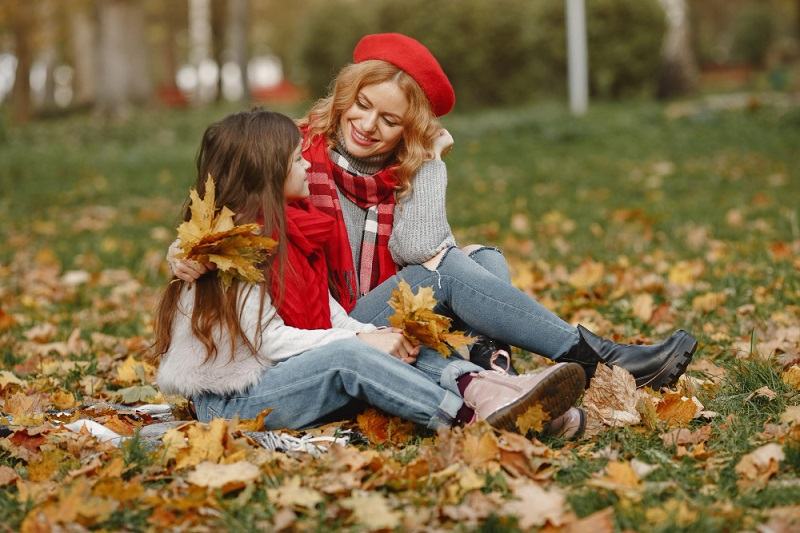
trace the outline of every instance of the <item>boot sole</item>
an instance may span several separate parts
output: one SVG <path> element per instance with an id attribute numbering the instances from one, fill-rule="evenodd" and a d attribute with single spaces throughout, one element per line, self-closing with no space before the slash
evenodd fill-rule
<path id="1" fill-rule="evenodd" d="M 552 420 L 564 414 L 576 401 L 584 391 L 585 375 L 582 367 L 576 363 L 559 363 L 563 365 L 554 370 L 526 394 L 515 402 L 501 408 L 487 417 L 486 421 L 495 428 L 520 433 L 516 423 L 517 418 L 526 412 L 533 404 L 539 404 L 543 410 L 549 416 L 548 420 Z"/>
<path id="2" fill-rule="evenodd" d="M 672 385 L 676 383 L 681 375 L 685 372 L 692 359 L 693 355 L 697 348 L 698 343 L 692 336 L 685 332 L 678 346 L 676 352 L 659 370 L 654 376 L 641 380 L 637 380 L 636 384 L 637 388 L 648 386 L 657 390 L 663 387 Z"/>

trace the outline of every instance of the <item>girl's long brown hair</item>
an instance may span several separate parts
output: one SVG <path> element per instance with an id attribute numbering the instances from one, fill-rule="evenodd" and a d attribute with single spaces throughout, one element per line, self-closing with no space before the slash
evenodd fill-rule
<path id="1" fill-rule="evenodd" d="M 284 196 L 283 192 L 291 157 L 300 140 L 298 128 L 291 119 L 281 114 L 260 109 L 230 115 L 208 127 L 204 133 L 196 160 L 197 172 L 196 189 L 201 196 L 205 195 L 205 182 L 208 175 L 212 175 L 216 183 L 216 210 L 226 206 L 237 214 L 237 223 L 263 222 L 263 235 L 277 236 L 278 248 L 271 261 L 279 261 L 279 278 L 285 264 Z M 260 300 L 257 330 L 253 336 L 255 343 L 248 339 L 241 325 L 241 304 L 248 296 L 241 291 L 251 291 L 253 287 L 243 289 L 236 280 L 224 291 L 214 270 L 200 277 L 194 284 L 194 304 L 191 319 L 192 332 L 206 348 L 205 362 L 214 359 L 219 351 L 214 341 L 214 328 L 221 327 L 228 331 L 231 344 L 229 352 L 234 353 L 237 343 L 241 342 L 255 356 L 259 348 L 265 294 L 270 286 L 269 265 L 264 265 L 265 282 L 260 285 Z M 159 358 L 167 352 L 172 340 L 172 326 L 185 283 L 174 277 L 163 293 L 157 309 L 154 328 L 155 340 L 152 351 L 153 358 Z M 183 220 L 189 220 L 191 215 L 188 199 L 183 210 Z"/>
<path id="2" fill-rule="evenodd" d="M 308 140 L 316 134 L 323 134 L 331 147 L 334 143 L 342 114 L 353 105 L 361 88 L 389 81 L 395 82 L 405 95 L 409 103 L 409 108 L 402 122 L 403 126 L 402 140 L 395 150 L 395 158 L 398 165 L 395 174 L 399 182 L 398 190 L 402 194 L 410 191 L 411 180 L 423 162 L 431 157 L 434 136 L 441 126 L 431 109 L 429 101 L 419 85 L 406 72 L 387 62 L 379 60 L 368 60 L 360 63 L 346 65 L 339 73 L 332 83 L 332 88 L 329 94 L 315 103 L 305 118 L 299 121 L 300 126 L 309 126 Z"/>

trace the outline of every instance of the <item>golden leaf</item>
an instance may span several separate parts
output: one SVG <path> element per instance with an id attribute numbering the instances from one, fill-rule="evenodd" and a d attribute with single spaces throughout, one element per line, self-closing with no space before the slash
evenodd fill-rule
<path id="1" fill-rule="evenodd" d="M 193 471 L 186 477 L 188 482 L 199 486 L 211 488 L 222 488 L 229 484 L 239 486 L 256 480 L 260 475 L 259 467 L 247 461 L 238 461 L 230 464 L 218 464 L 210 462 L 203 462 L 197 465 Z"/>
<path id="2" fill-rule="evenodd" d="M 782 376 L 782 380 L 789 385 L 796 389 L 800 389 L 800 366 L 796 365 L 792 365 L 787 371 L 783 372 Z"/>
<path id="3" fill-rule="evenodd" d="M 398 417 L 394 417 L 386 414 L 374 408 L 369 408 L 357 416 L 357 423 L 362 434 L 373 444 L 381 444 L 390 443 L 396 445 L 404 444 L 410 440 L 413 432 L 413 423 L 404 420 Z"/>
<path id="4" fill-rule="evenodd" d="M 779 463 L 785 458 L 783 450 L 779 444 L 774 443 L 770 443 L 756 449 L 752 452 L 743 456 L 734 469 L 739 476 L 737 483 L 740 489 L 751 488 L 760 488 L 767 484 L 768 479 L 777 473 L 779 469 Z"/>
<path id="5" fill-rule="evenodd" d="M 534 403 L 521 415 L 517 416 L 515 423 L 521 434 L 525 435 L 530 431 L 539 432 L 543 430 L 545 424 L 549 419 L 549 414 L 543 410 L 540 404 Z"/>
<path id="6" fill-rule="evenodd" d="M 437 303 L 431 287 L 420 287 L 415 295 L 411 289 L 410 285 L 402 279 L 393 291 L 388 304 L 395 312 L 388 320 L 390 325 L 402 330 L 405 336 L 414 342 L 422 344 L 437 350 L 443 357 L 448 357 L 454 349 L 471 344 L 476 340 L 460 331 L 450 332 L 452 320 L 433 311 Z"/>
<path id="7" fill-rule="evenodd" d="M 264 281 L 261 265 L 278 244 L 273 239 L 257 235 L 261 227 L 257 224 L 245 224 L 237 226 L 233 223 L 234 212 L 224 206 L 216 214 L 214 180 L 209 174 L 205 186 L 205 195 L 202 200 L 195 189 L 191 190 L 190 220 L 181 224 L 178 228 L 178 235 L 181 245 L 181 252 L 178 257 L 205 263 L 211 262 L 217 265 L 217 274 L 224 287 L 228 287 L 234 278 L 253 283 Z"/>
<path id="8" fill-rule="evenodd" d="M 235 429 L 242 431 L 264 431 L 264 419 L 272 412 L 273 408 L 266 408 L 259 413 L 255 418 L 239 420 L 235 425 Z"/>
<path id="9" fill-rule="evenodd" d="M 671 427 L 686 426 L 694 418 L 697 413 L 697 406 L 691 398 L 684 397 L 679 393 L 673 393 L 671 392 L 666 394 L 656 408 L 656 411 L 659 419 L 666 422 Z"/>
<path id="10" fill-rule="evenodd" d="M 357 493 L 352 496 L 341 501 L 341 506 L 351 510 L 353 519 L 359 524 L 364 525 L 369 531 L 380 530 L 393 530 L 399 526 L 402 513 L 393 510 L 383 495 L 377 492 L 370 493 Z"/>

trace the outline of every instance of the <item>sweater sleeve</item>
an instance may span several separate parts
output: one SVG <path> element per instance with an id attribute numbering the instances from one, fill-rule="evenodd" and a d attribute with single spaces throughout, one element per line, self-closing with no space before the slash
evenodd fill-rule
<path id="1" fill-rule="evenodd" d="M 340 328 L 349 330 L 357 333 L 364 332 L 372 332 L 377 330 L 378 328 L 371 324 L 361 322 L 350 317 L 344 309 L 329 292 L 329 298 L 331 314 L 331 321 L 334 328 Z"/>
<path id="2" fill-rule="evenodd" d="M 400 266 L 423 263 L 444 249 L 456 243 L 447 219 L 446 204 L 447 171 L 445 163 L 439 160 L 430 160 L 422 165 L 412 181 L 412 192 L 398 203 L 395 209 L 394 223 L 389 241 L 389 248 L 395 262 Z"/>
<path id="3" fill-rule="evenodd" d="M 330 329 L 320 329 L 310 330 L 296 328 L 286 325 L 272 304 L 269 295 L 265 294 L 263 312 L 261 318 L 261 334 L 259 339 L 257 330 L 259 315 L 260 292 L 257 286 L 251 286 L 243 296 L 244 300 L 242 314 L 242 326 L 247 337 L 255 342 L 260 356 L 274 363 L 287 359 L 293 356 L 325 345 L 338 340 L 356 338 L 356 331 L 352 329 L 343 327 L 334 327 Z"/>

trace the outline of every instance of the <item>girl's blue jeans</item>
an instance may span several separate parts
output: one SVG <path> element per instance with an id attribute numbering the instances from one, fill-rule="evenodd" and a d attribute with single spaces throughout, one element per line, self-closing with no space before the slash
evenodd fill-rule
<path id="1" fill-rule="evenodd" d="M 387 303 L 399 280 L 406 280 L 415 292 L 419 287 L 432 286 L 438 303 L 436 311 L 452 318 L 457 327 L 554 359 L 566 353 L 579 339 L 577 329 L 561 319 L 528 295 L 511 285 L 507 264 L 501 252 L 493 248 L 483 247 L 468 255 L 458 248 L 452 247 L 447 251 L 436 270 L 431 270 L 420 265 L 408 265 L 359 300 L 351 316 L 359 321 L 385 326 L 394 311 Z"/>
<path id="2" fill-rule="evenodd" d="M 239 394 L 224 396 L 211 393 L 202 393 L 193 397 L 198 418 L 203 422 L 215 417 L 231 418 L 237 416 L 244 418 L 254 418 L 264 409 L 271 407 L 272 411 L 265 419 L 266 429 L 288 428 L 299 429 L 315 425 L 331 414 L 359 399 L 388 413 L 434 429 L 450 426 L 463 401 L 457 388 L 456 379 L 463 374 L 483 370 L 477 366 L 454 355 L 446 359 L 431 349 L 422 349 L 414 367 L 357 339 L 337 341 L 290 358 L 264 371 L 259 382 Z"/>

